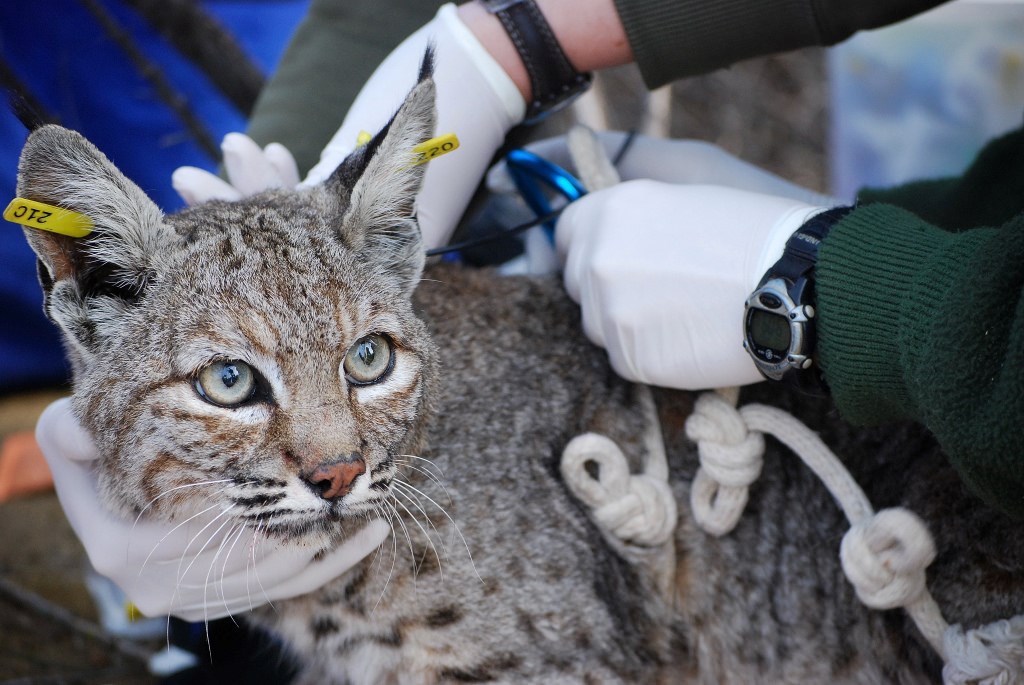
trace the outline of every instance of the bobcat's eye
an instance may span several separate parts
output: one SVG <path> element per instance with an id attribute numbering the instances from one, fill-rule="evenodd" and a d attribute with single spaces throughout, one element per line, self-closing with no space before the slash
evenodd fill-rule
<path id="1" fill-rule="evenodd" d="M 196 390 L 202 398 L 213 404 L 224 407 L 233 407 L 243 403 L 252 397 L 256 388 L 255 374 L 249 365 L 241 361 L 217 361 L 202 369 L 195 381 Z"/>
<path id="2" fill-rule="evenodd" d="M 355 385 L 366 385 L 378 382 L 384 378 L 393 367 L 394 357 L 392 346 L 388 338 L 380 334 L 370 334 L 357 341 L 348 351 L 343 363 L 343 370 L 347 380 Z"/>

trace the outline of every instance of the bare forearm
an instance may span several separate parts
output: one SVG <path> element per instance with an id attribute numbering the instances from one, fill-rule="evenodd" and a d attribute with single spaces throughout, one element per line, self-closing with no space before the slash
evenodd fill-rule
<path id="1" fill-rule="evenodd" d="M 632 62 L 632 53 L 623 27 L 612 0 L 535 0 L 559 41 L 564 52 L 577 71 L 585 72 Z M 532 95 L 527 72 L 513 44 L 498 19 L 479 2 L 469 2 L 458 7 L 459 16 L 512 79 L 527 102 Z"/>

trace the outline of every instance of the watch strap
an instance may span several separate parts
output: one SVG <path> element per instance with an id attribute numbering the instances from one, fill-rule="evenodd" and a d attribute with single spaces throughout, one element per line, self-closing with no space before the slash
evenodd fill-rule
<path id="1" fill-rule="evenodd" d="M 526 69 L 531 85 L 532 99 L 527 108 L 525 123 L 533 123 L 566 105 L 590 86 L 591 74 L 577 72 L 566 56 L 544 16 L 533 0 L 481 0 L 487 10 L 499 19 L 513 43 Z"/>
<path id="2" fill-rule="evenodd" d="M 802 276 L 809 276 L 817 262 L 820 245 L 835 223 L 851 211 L 852 205 L 833 208 L 817 214 L 804 223 L 787 241 L 781 258 L 771 267 L 762 280 L 762 284 L 770 278 L 781 277 L 794 282 Z"/>
<path id="3" fill-rule="evenodd" d="M 802 353 L 809 356 L 816 343 L 816 325 L 814 311 L 814 272 L 818 259 L 821 244 L 836 223 L 855 208 L 851 206 L 840 206 L 818 213 L 805 222 L 787 241 L 781 258 L 769 269 L 760 282 L 759 287 L 775 279 L 780 279 L 788 284 L 789 295 L 794 301 L 809 306 L 803 311 L 808 312 L 803 338 L 808 348 Z M 820 396 L 828 395 L 828 387 L 818 364 L 811 364 L 809 368 L 790 368 L 778 380 L 806 394 Z"/>

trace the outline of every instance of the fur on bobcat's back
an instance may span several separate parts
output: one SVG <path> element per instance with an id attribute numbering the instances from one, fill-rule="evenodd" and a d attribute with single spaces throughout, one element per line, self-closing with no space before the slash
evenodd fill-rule
<path id="1" fill-rule="evenodd" d="M 80 135 L 48 125 L 29 136 L 19 169 L 19 196 L 87 213 L 97 230 L 85 239 L 25 231 L 40 260 L 47 312 L 63 331 L 75 374 L 74 409 L 102 453 L 99 476 L 104 499 L 115 512 L 179 521 L 213 506 L 226 530 L 328 550 L 377 514 L 391 521 L 395 533 L 376 553 L 317 592 L 252 612 L 252 622 L 283 637 L 302 668 L 302 682 L 363 683 L 934 682 L 941 666 L 902 612 L 872 612 L 858 603 L 837 562 L 843 517 L 812 474 L 773 443 L 741 523 L 731 535 L 716 539 L 697 531 L 685 505 L 698 459 L 681 426 L 694 399 L 687 393 L 659 391 L 657 397 L 680 514 L 674 602 L 664 602 L 645 573 L 617 552 L 559 478 L 558 460 L 569 439 L 588 430 L 612 437 L 639 465 L 644 419 L 635 388 L 617 377 L 580 331 L 578 312 L 555 279 L 510 278 L 446 265 L 425 269 L 412 203 L 424 169 L 409 164 L 409 149 L 434 133 L 434 88 L 427 62 L 419 82 L 389 125 L 316 189 L 267 192 L 236 203 L 211 202 L 167 217 Z M 967 494 L 929 437 L 910 425 L 858 431 L 838 421 L 831 407 L 763 386 L 747 394 L 793 410 L 840 452 L 877 507 L 901 504 L 919 513 L 930 525 L 940 551 L 928 580 L 948 620 L 970 627 L 1024 611 L 1024 532 Z"/>

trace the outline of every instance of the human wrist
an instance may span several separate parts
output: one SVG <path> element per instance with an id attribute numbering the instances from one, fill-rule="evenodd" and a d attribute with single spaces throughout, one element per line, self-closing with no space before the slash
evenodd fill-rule
<path id="1" fill-rule="evenodd" d="M 761 257 L 770 257 L 774 249 L 772 244 L 780 237 L 787 237 L 781 255 L 764 273 L 744 304 L 744 327 L 743 345 L 762 375 L 769 379 L 779 381 L 813 394 L 821 394 L 826 391 L 817 348 L 818 313 L 815 292 L 815 275 L 820 248 L 835 224 L 851 211 L 851 207 L 818 208 L 798 205 L 784 212 L 769 235 L 768 246 Z M 793 223 L 798 223 L 797 230 L 790 232 Z"/>
<path id="2" fill-rule="evenodd" d="M 582 17 L 573 0 L 534 0 L 572 67 L 581 73 L 632 62 L 632 52 L 612 0 L 601 0 L 588 4 L 586 13 Z M 528 71 L 513 42 L 499 19 L 480 2 L 469 2 L 458 7 L 458 16 L 515 84 L 525 101 L 530 102 L 534 95 Z"/>
<path id="3" fill-rule="evenodd" d="M 752 280 L 751 288 L 757 285 L 782 256 L 788 242 L 800 229 L 816 216 L 827 211 L 825 207 L 796 204 L 777 218 L 767 236 L 755 269 L 750 275 Z"/>
<path id="4" fill-rule="evenodd" d="M 529 102 L 532 95 L 529 78 L 524 65 L 518 55 L 512 41 L 496 16 L 492 14 L 479 2 L 468 2 L 457 7 L 457 17 L 472 33 L 480 44 L 509 77 L 525 101 Z"/>

